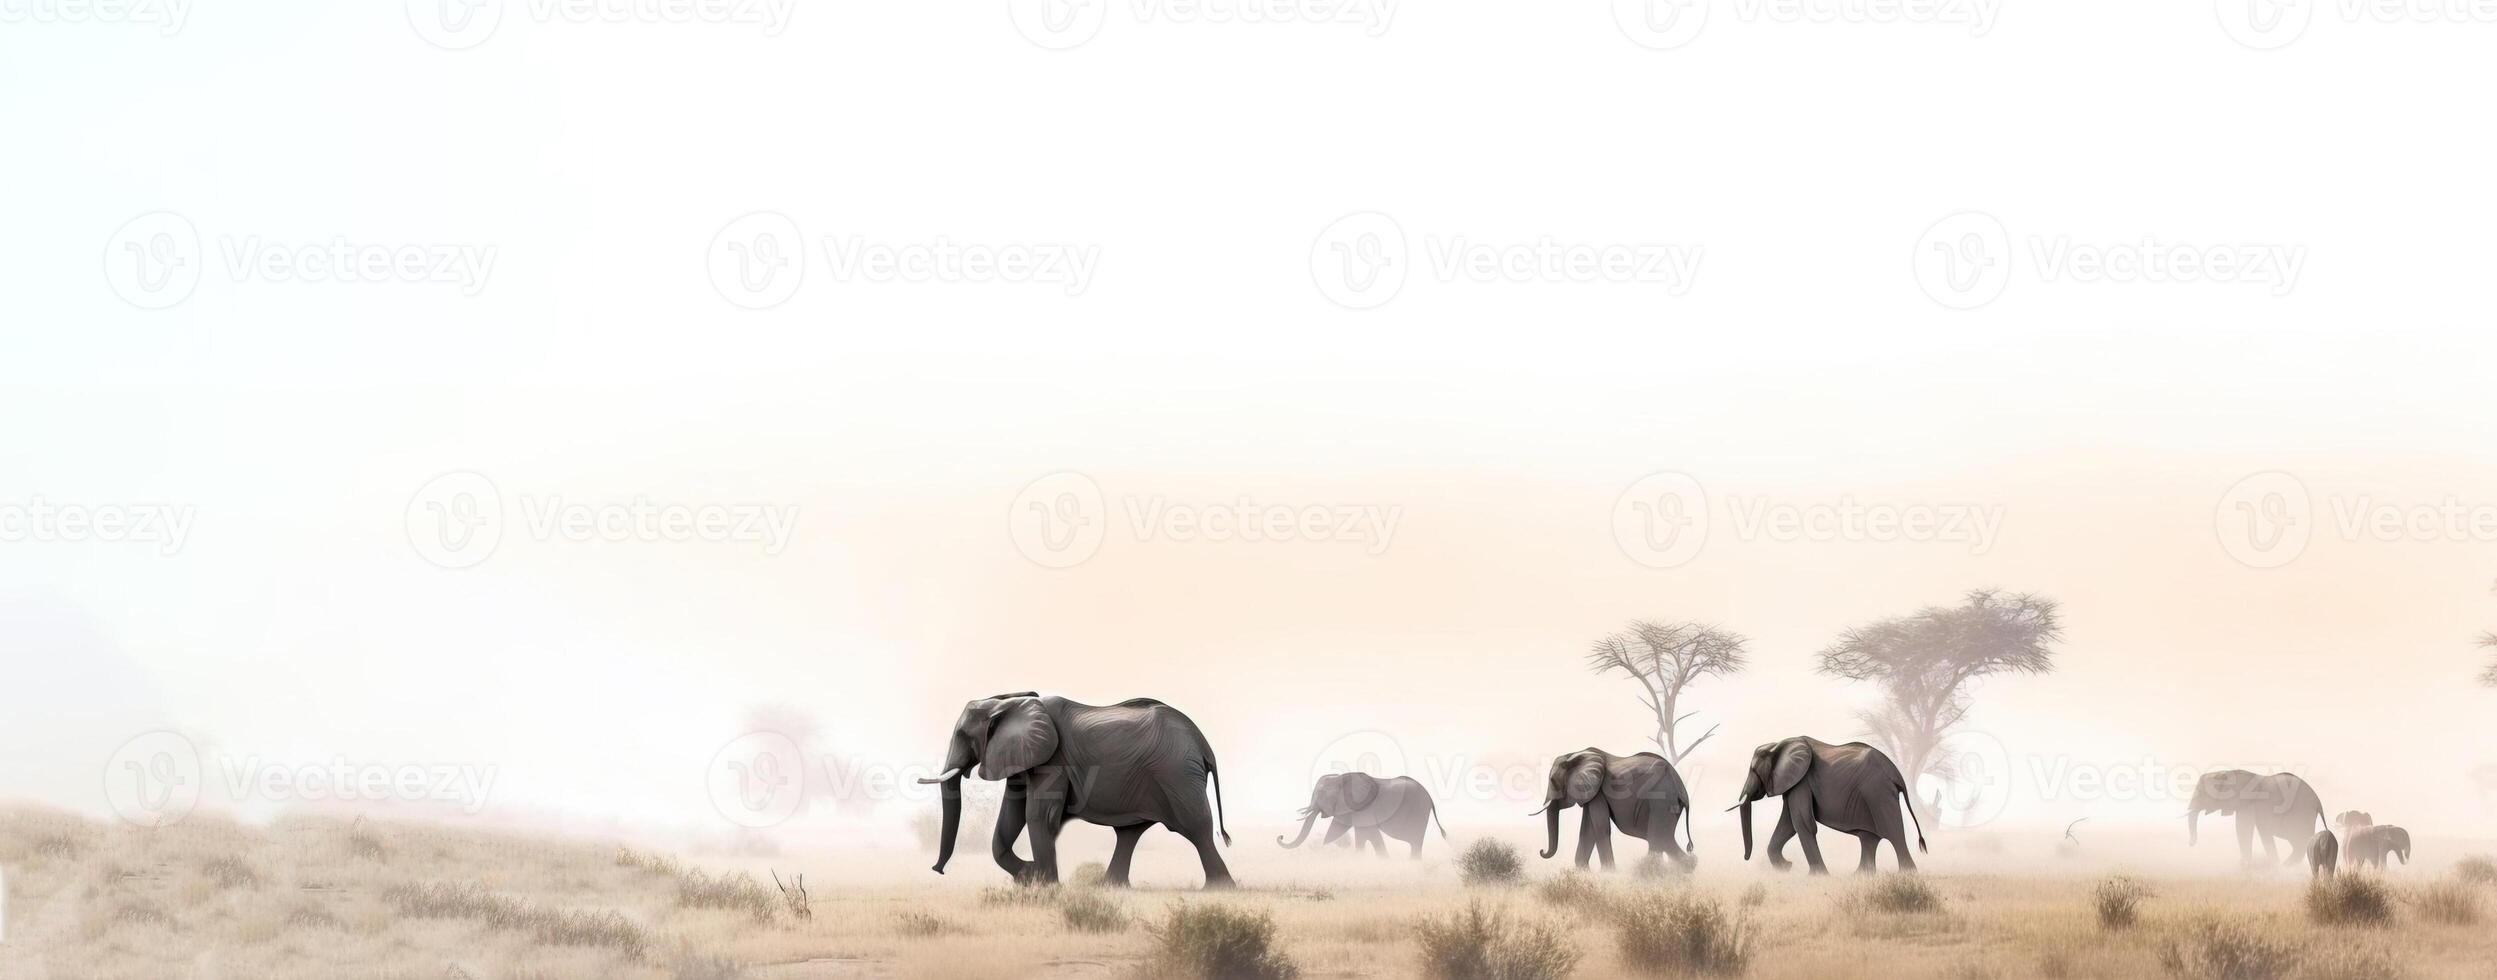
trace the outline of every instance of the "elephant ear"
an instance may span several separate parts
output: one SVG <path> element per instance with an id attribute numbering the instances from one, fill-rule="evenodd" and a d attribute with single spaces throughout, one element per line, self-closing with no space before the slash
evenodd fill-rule
<path id="1" fill-rule="evenodd" d="M 1347 809 L 1342 815 L 1352 827 L 1361 828 L 1378 826 L 1395 812 L 1400 798 L 1383 792 L 1383 783 L 1369 774 L 1352 773 L 1345 776 L 1344 783 Z"/>
<path id="2" fill-rule="evenodd" d="M 1592 756 L 1586 756 L 1573 763 L 1566 779 L 1566 790 L 1568 798 L 1573 805 L 1584 806 L 1591 802 L 1604 788 L 1607 775 L 1602 759 Z"/>
<path id="3" fill-rule="evenodd" d="M 1799 738 L 1785 743 L 1779 747 L 1771 774 L 1768 794 L 1781 796 L 1793 789 L 1808 772 L 1814 761 L 1810 745 Z"/>
<path id="4" fill-rule="evenodd" d="M 1004 779 L 1021 773 L 1043 763 L 1057 752 L 1059 740 L 1055 724 L 1036 697 L 1019 697 L 1002 702 L 993 713 L 990 733 L 981 756 L 980 776 L 990 780 Z"/>

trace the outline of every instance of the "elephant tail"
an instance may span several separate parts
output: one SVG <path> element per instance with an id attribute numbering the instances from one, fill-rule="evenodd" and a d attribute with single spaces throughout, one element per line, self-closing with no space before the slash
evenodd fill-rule
<path id="1" fill-rule="evenodd" d="M 1696 854 L 1695 837 L 1692 828 L 1692 810 L 1686 797 L 1683 802 L 1686 844 L 1685 852 Z"/>
<path id="2" fill-rule="evenodd" d="M 1232 839 L 1228 832 L 1223 814 L 1222 797 L 1218 770 L 1213 764 L 1209 753 L 1207 771 L 1211 781 L 1217 812 L 1218 829 L 1225 847 L 1231 846 Z"/>
<path id="3" fill-rule="evenodd" d="M 1431 814 L 1433 825 L 1437 827 L 1442 837 L 1443 841 L 1447 840 L 1447 835 L 1443 824 L 1439 820 L 1439 816 L 1437 812 L 1435 800 L 1431 807 Z"/>
<path id="4" fill-rule="evenodd" d="M 1902 783 L 1898 788 L 1902 801 L 1917 831 L 1917 841 L 1920 853 L 1928 853 L 1927 845 L 1921 830 L 1921 822 L 1915 812 L 1912 798 Z"/>

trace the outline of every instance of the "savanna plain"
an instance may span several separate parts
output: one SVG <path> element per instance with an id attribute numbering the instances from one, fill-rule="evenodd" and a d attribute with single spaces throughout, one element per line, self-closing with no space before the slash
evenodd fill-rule
<path id="1" fill-rule="evenodd" d="M 94 822 L 52 810 L 0 811 L 0 868 L 7 870 L 7 936 L 0 948 L 0 979 L 200 977 L 651 978 L 1160 978 L 1415 977 L 1505 980 L 1575 977 L 2311 978 L 2486 977 L 2497 975 L 2497 863 L 2465 853 L 2314 883 L 2299 869 L 2236 870 L 2224 842 L 2176 865 L 2181 842 L 2102 835 L 2087 852 L 1974 830 L 1940 835 L 1919 875 L 1781 874 L 1718 845 L 1691 875 L 1647 867 L 1627 853 L 1614 873 L 1575 873 L 1566 858 L 1537 860 L 1535 841 L 1461 836 L 1414 861 L 1333 850 L 1286 852 L 1244 828 L 1230 853 L 1241 890 L 1202 893 L 1176 840 L 1146 842 L 1132 890 L 1098 887 L 1090 840 L 1069 835 L 1078 870 L 1060 887 L 1017 888 L 976 853 L 939 878 L 909 849 L 678 853 L 647 844 L 429 824 L 302 816 L 255 826 L 203 815 L 160 829 Z"/>

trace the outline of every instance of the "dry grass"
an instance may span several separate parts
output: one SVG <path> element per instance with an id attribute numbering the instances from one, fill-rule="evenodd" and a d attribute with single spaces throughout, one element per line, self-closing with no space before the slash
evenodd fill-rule
<path id="1" fill-rule="evenodd" d="M 2152 894 L 2147 887 L 2137 880 L 2128 876 L 2113 876 L 2098 883 L 2093 892 L 2094 907 L 2101 927 L 2110 930 L 2122 930 L 2131 928 L 2139 921 L 2139 904 Z"/>
<path id="2" fill-rule="evenodd" d="M 1172 905 L 1165 920 L 1151 929 L 1157 945 L 1144 971 L 1153 980 L 1293 980 L 1300 975 L 1299 967 L 1278 949 L 1276 923 L 1270 912 L 1249 910 L 1226 904 L 1192 904 L 1182 902 Z"/>
<path id="3" fill-rule="evenodd" d="M 1130 919 L 1122 904 L 1096 891 L 1083 890 L 1066 893 L 1059 906 L 1061 918 L 1068 928 L 1080 932 L 1100 934 L 1124 931 L 1129 925 Z"/>
<path id="4" fill-rule="evenodd" d="M 2390 888 L 2376 875 L 2356 872 L 2347 872 L 2313 880 L 2304 898 L 2310 920 L 2322 925 L 2386 926 L 2394 920 L 2393 896 Z"/>
<path id="5" fill-rule="evenodd" d="M 1676 976 L 1739 976 L 1747 970 L 1753 957 L 1756 936 L 1746 921 L 1728 915 L 1717 899 L 1688 891 L 1644 893 L 1633 897 L 1614 912 L 1618 948 L 1622 962 L 1643 973 Z"/>
<path id="6" fill-rule="evenodd" d="M 1462 911 L 1444 918 L 1428 917 L 1420 922 L 1416 933 L 1421 952 L 1421 972 L 1429 980 L 1555 980 L 1569 975 L 1581 957 L 1558 928 L 1542 923 L 1517 921 L 1502 909 L 1486 910 L 1478 900 Z"/>
<path id="7" fill-rule="evenodd" d="M 2485 855 L 2474 854 L 2460 859 L 2455 866 L 2454 873 L 2457 878 L 2467 883 L 2478 885 L 2497 885 L 2497 860 Z"/>
<path id="8" fill-rule="evenodd" d="M 1457 862 L 1463 882 L 1470 885 L 1507 886 L 1522 882 L 1524 875 L 1522 861 L 1516 848 L 1502 841 L 1485 838 L 1468 845 L 1458 856 Z"/>
<path id="9" fill-rule="evenodd" d="M 1191 852 L 1166 844 L 1139 852 L 1138 889 L 1014 888 L 992 864 L 965 862 L 940 879 L 901 837 L 886 851 L 740 857 L 410 824 L 299 818 L 254 828 L 201 816 L 153 832 L 0 809 L 0 864 L 9 873 L 8 945 L 0 948 L 0 980 L 246 977 L 297 980 L 362 977 L 548 980 L 1096 980 L 1201 976 L 1204 963 L 1233 963 L 1253 975 L 1359 980 L 1411 980 L 1431 969 L 1533 972 L 1560 953 L 1577 953 L 1572 980 L 1739 974 L 1747 980 L 1981 980 L 2276 977 L 2280 980 L 2488 980 L 2497 944 L 2488 916 L 2463 925 L 2441 908 L 2486 908 L 2492 894 L 2462 880 L 2391 877 L 2398 915 L 2369 928 L 2320 927 L 2308 918 L 2305 875 L 2284 871 L 2239 872 L 2215 854 L 2208 877 L 2133 873 L 2146 892 L 2130 929 L 2102 925 L 2098 890 L 2112 863 L 2083 874 L 1969 873 L 1995 864 L 1942 847 L 1918 876 L 1811 877 L 1728 861 L 1651 884 L 1630 872 L 1537 874 L 1528 889 L 1465 888 L 1453 852 L 1414 862 L 1241 846 L 1226 853 L 1246 887 L 1238 894 L 1200 895 Z M 775 903 L 768 922 L 738 902 L 684 904 L 679 884 L 696 873 L 723 895 L 749 874 Z M 785 915 L 767 872 L 805 866 L 814 916 Z M 1070 830 L 1072 867 L 1109 853 L 1111 835 Z M 1120 910 L 1127 928 L 1093 932 L 1078 920 L 1100 902 Z M 1222 911 L 1171 929 L 1170 906 Z M 1930 893 L 1893 899 L 1892 888 Z"/>

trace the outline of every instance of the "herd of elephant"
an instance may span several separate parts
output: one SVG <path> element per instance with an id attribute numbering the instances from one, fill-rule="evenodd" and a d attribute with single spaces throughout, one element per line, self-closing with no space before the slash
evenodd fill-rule
<path id="1" fill-rule="evenodd" d="M 990 849 L 997 864 L 1022 884 L 1058 882 L 1057 836 L 1070 818 L 1113 828 L 1117 842 L 1103 882 L 1126 886 L 1136 843 L 1155 824 L 1171 829 L 1197 848 L 1209 889 L 1235 884 L 1215 842 L 1231 843 L 1221 808 L 1220 769 L 1204 732 L 1180 710 L 1147 697 L 1101 706 L 1023 691 L 970 701 L 954 724 L 940 774 L 920 782 L 942 786 L 938 874 L 950 863 L 962 825 L 962 780 L 971 775 L 1005 784 Z M 1797 840 L 1812 874 L 1827 874 L 1819 844 L 1820 827 L 1853 836 L 1861 846 L 1860 872 L 1873 872 L 1880 843 L 1890 842 L 1902 871 L 1916 869 L 1906 841 L 1912 824 L 1918 852 L 1926 847 L 1901 769 L 1873 746 L 1794 736 L 1754 748 L 1738 801 L 1746 862 L 1753 853 L 1752 804 L 1773 796 L 1784 804 L 1767 846 L 1768 861 L 1780 871 L 1791 867 L 1783 846 Z M 1575 865 L 1614 868 L 1611 839 L 1614 829 L 1647 842 L 1649 858 L 1694 868 L 1691 806 L 1686 786 L 1672 763 L 1655 753 L 1616 754 L 1591 747 L 1557 756 L 1546 779 L 1544 817 L 1547 860 L 1559 852 L 1561 814 L 1573 805 L 1581 810 Z M 2312 788 L 2295 775 L 2226 770 L 2202 775 L 2187 811 L 2189 839 L 2197 843 L 2200 814 L 2235 815 L 2242 860 L 2251 863 L 2254 838 L 2275 858 L 2275 839 L 2289 842 L 2291 864 L 2307 859 L 2317 875 L 2330 873 L 2344 848 L 2324 822 L 2324 808 Z M 1323 841 L 1386 853 L 1385 838 L 1400 840 L 1417 859 L 1437 809 L 1426 787 L 1411 778 L 1337 772 L 1318 779 L 1296 840 L 1277 842 L 1288 849 L 1304 843 L 1321 816 L 1331 821 Z M 2408 832 L 2352 810 L 2340 816 L 2351 862 L 2381 867 L 2388 853 L 2409 862 Z M 1015 850 L 1028 833 L 1030 860 Z"/>

